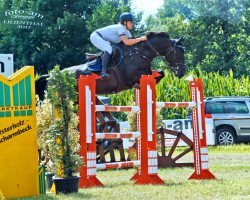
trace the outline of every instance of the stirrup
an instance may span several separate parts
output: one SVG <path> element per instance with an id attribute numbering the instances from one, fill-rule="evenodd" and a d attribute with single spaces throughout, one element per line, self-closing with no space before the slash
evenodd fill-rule
<path id="1" fill-rule="evenodd" d="M 106 80 L 110 79 L 111 75 L 107 73 L 101 73 L 101 80 Z"/>

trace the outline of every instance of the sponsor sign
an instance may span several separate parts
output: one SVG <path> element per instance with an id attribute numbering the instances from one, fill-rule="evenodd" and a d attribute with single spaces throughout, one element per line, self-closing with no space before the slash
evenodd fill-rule
<path id="1" fill-rule="evenodd" d="M 182 132 L 190 139 L 193 141 L 193 140 L 192 119 L 175 119 L 171 120 L 163 120 L 163 122 L 165 126 L 165 128 L 177 131 Z M 207 145 L 215 145 L 214 123 L 212 118 L 205 118 L 206 127 L 206 131 Z M 169 135 L 166 134 L 165 143 L 166 146 L 172 146 L 176 138 L 175 136 Z M 130 139 L 126 139 L 126 137 L 123 141 L 124 149 L 127 149 L 133 145 L 135 141 L 136 140 L 132 138 Z M 128 131 L 129 129 L 129 123 L 127 122 L 119 122 L 120 128 L 120 132 Z M 181 140 L 180 140 L 177 146 L 187 146 L 187 144 Z"/>
<path id="2" fill-rule="evenodd" d="M 133 138 L 127 139 L 129 138 L 125 138 L 121 139 L 123 140 L 123 148 L 125 149 L 129 149 L 127 148 L 132 147 L 135 141 L 135 139 Z M 126 120 L 125 122 L 119 122 L 120 132 L 125 132 L 129 130 L 129 124 Z"/>
<path id="3" fill-rule="evenodd" d="M 2 75 L 6 77 L 7 77 L 11 76 L 14 72 L 13 59 L 13 54 L 0 54 L 0 75 Z"/>
<path id="4" fill-rule="evenodd" d="M 176 131 L 183 132 L 187 137 L 193 141 L 193 140 L 192 119 L 175 119 L 171 120 L 163 120 L 166 129 L 170 129 Z M 207 145 L 215 145 L 214 124 L 213 121 L 213 119 L 209 118 L 205 118 L 206 132 Z M 174 142 L 176 137 L 171 135 L 167 135 L 165 139 L 165 145 L 168 146 L 172 146 Z M 180 140 L 178 144 L 178 146 L 186 146 L 186 143 L 181 140 Z"/>
<path id="5" fill-rule="evenodd" d="M 39 194 L 38 175 L 38 151 L 37 138 L 36 115 L 35 88 L 34 83 L 34 67 L 25 67 L 20 70 L 8 78 L 0 75 L 0 150 L 1 154 L 0 165 L 0 197 L 9 198 L 18 198 L 26 196 L 36 196 Z"/>

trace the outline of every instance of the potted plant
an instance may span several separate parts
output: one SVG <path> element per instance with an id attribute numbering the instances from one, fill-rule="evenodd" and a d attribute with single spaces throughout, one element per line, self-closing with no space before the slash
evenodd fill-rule
<path id="1" fill-rule="evenodd" d="M 50 85 L 48 87 L 48 97 L 50 101 L 53 106 L 54 114 L 54 118 L 51 125 L 48 130 L 47 133 L 49 139 L 48 142 L 52 144 L 54 157 L 55 169 L 55 176 L 53 180 L 55 184 L 56 194 L 61 193 L 66 193 L 78 192 L 78 184 L 79 178 L 76 174 L 82 164 L 82 159 L 79 155 L 80 146 L 79 143 L 78 120 L 76 113 L 74 112 L 76 109 L 74 103 L 77 99 L 76 84 L 76 80 L 73 74 L 67 71 L 60 71 L 57 65 L 51 72 L 49 81 Z"/>
<path id="2" fill-rule="evenodd" d="M 47 97 L 47 93 L 45 94 L 45 98 L 42 102 L 37 94 L 36 99 L 36 111 L 37 125 L 38 139 L 39 155 L 39 159 L 40 165 L 45 165 L 46 167 L 46 171 L 45 175 L 46 179 L 46 187 L 48 191 L 51 189 L 53 183 L 52 178 L 54 175 L 55 170 L 54 165 L 54 157 L 52 153 L 52 148 L 51 143 L 46 142 L 48 139 L 46 133 L 47 129 L 51 126 L 52 120 L 52 105 Z"/>

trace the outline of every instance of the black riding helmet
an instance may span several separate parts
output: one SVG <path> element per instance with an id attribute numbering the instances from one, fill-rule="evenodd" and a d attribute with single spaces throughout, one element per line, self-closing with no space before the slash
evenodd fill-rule
<path id="1" fill-rule="evenodd" d="M 131 13 L 127 12 L 123 13 L 120 15 L 120 23 L 122 24 L 126 21 L 132 21 L 133 23 L 133 15 Z"/>

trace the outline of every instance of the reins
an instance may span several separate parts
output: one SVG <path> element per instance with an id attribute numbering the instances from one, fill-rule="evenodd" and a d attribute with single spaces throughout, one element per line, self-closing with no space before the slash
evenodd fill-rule
<path id="1" fill-rule="evenodd" d="M 157 56 L 161 55 L 150 43 L 147 39 L 145 42 L 142 42 L 140 47 L 138 49 L 138 47 L 130 47 L 129 50 L 129 55 L 131 58 L 131 60 L 133 60 L 133 56 L 137 54 L 138 55 L 147 60 L 150 62 L 153 60 L 151 59 L 142 53 L 141 54 L 142 50 L 143 47 L 146 43 L 155 54 Z M 172 48 L 169 51 L 166 55 L 162 55 L 167 63 L 171 66 L 173 67 L 177 66 L 183 63 L 175 63 L 174 65 L 170 65 L 170 64 L 166 59 L 166 57 L 173 53 L 174 52 L 175 52 L 176 45 L 172 46 L 174 47 L 170 47 L 167 49 Z M 174 55 L 174 60 L 176 60 L 176 52 Z M 133 53 L 132 48 L 135 50 Z"/>

